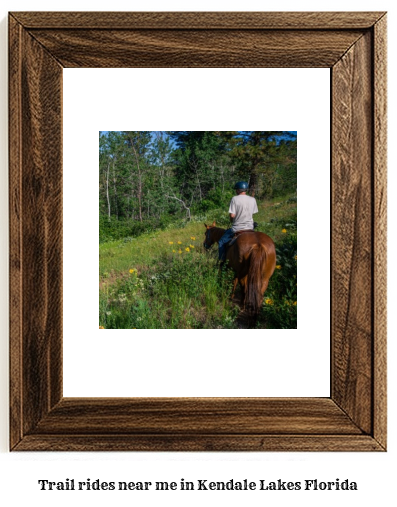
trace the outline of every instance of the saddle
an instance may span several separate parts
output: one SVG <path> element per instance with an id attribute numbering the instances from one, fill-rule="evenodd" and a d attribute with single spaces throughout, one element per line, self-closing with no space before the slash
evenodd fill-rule
<path id="1" fill-rule="evenodd" d="M 229 243 L 227 243 L 226 247 L 228 248 L 232 246 L 240 235 L 246 233 L 253 233 L 255 232 L 254 229 L 250 229 L 246 230 L 236 231 L 233 237 Z"/>

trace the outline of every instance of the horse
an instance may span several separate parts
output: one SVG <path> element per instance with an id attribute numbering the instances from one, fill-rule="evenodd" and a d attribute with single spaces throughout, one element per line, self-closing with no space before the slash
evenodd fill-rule
<path id="1" fill-rule="evenodd" d="M 269 281 L 274 272 L 276 264 L 276 251 L 274 242 L 269 236 L 261 232 L 251 232 L 240 233 L 235 241 L 228 249 L 226 255 L 226 261 L 228 265 L 234 272 L 235 277 L 233 281 L 233 286 L 232 299 L 238 282 L 243 291 L 242 298 L 243 307 L 249 316 L 255 318 L 258 314 L 262 305 L 265 292 L 268 286 Z M 205 234 L 204 247 L 208 250 L 213 244 L 218 242 L 226 230 L 216 226 L 215 220 L 212 225 L 204 224 L 206 229 Z"/>

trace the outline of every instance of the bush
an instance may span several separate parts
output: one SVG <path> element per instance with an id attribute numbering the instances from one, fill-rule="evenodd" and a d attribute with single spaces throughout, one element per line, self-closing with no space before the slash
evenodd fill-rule
<path id="1" fill-rule="evenodd" d="M 171 224 L 174 225 L 181 221 L 186 222 L 186 220 L 181 220 L 180 216 L 163 215 L 160 219 L 155 218 L 141 221 L 132 219 L 117 219 L 113 217 L 109 218 L 102 215 L 99 221 L 99 243 L 114 241 L 129 237 L 137 237 L 144 233 L 145 233 L 168 228 Z"/>
<path id="2" fill-rule="evenodd" d="M 232 191 L 224 191 L 219 187 L 209 191 L 206 198 L 204 199 L 197 205 L 196 210 L 198 212 L 207 212 L 211 210 L 215 210 L 221 208 L 227 210 L 231 199 L 234 195 Z"/>

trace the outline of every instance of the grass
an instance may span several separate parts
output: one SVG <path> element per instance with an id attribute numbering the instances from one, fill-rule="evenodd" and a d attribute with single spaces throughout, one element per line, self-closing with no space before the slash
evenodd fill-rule
<path id="1" fill-rule="evenodd" d="M 124 328 L 139 329 L 190 329 L 237 328 L 236 316 L 239 310 L 230 299 L 232 273 L 227 271 L 219 275 L 217 267 L 217 253 L 215 248 L 209 253 L 204 251 L 202 244 L 204 237 L 204 222 L 211 223 L 214 219 L 220 227 L 228 228 L 227 215 L 223 209 L 206 216 L 197 216 L 183 227 L 170 226 L 166 229 L 101 244 L 99 248 L 100 256 L 100 327 L 116 329 Z M 278 253 L 278 260 L 284 265 L 272 276 L 257 327 L 296 327 L 296 201 L 292 197 L 259 204 L 259 212 L 255 217 L 261 231 L 266 232 L 275 240 Z"/>

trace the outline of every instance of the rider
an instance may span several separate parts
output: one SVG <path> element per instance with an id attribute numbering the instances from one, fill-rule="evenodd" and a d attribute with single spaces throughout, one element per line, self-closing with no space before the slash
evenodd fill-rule
<path id="1" fill-rule="evenodd" d="M 243 230 L 253 230 L 254 228 L 253 214 L 259 212 L 255 198 L 248 196 L 247 193 L 249 187 L 247 182 L 241 181 L 236 183 L 234 187 L 237 195 L 232 198 L 229 207 L 229 215 L 232 223 L 232 227 L 226 230 L 218 243 L 219 249 L 219 259 L 222 263 L 225 261 L 226 253 L 226 245 L 232 238 L 236 232 Z"/>

